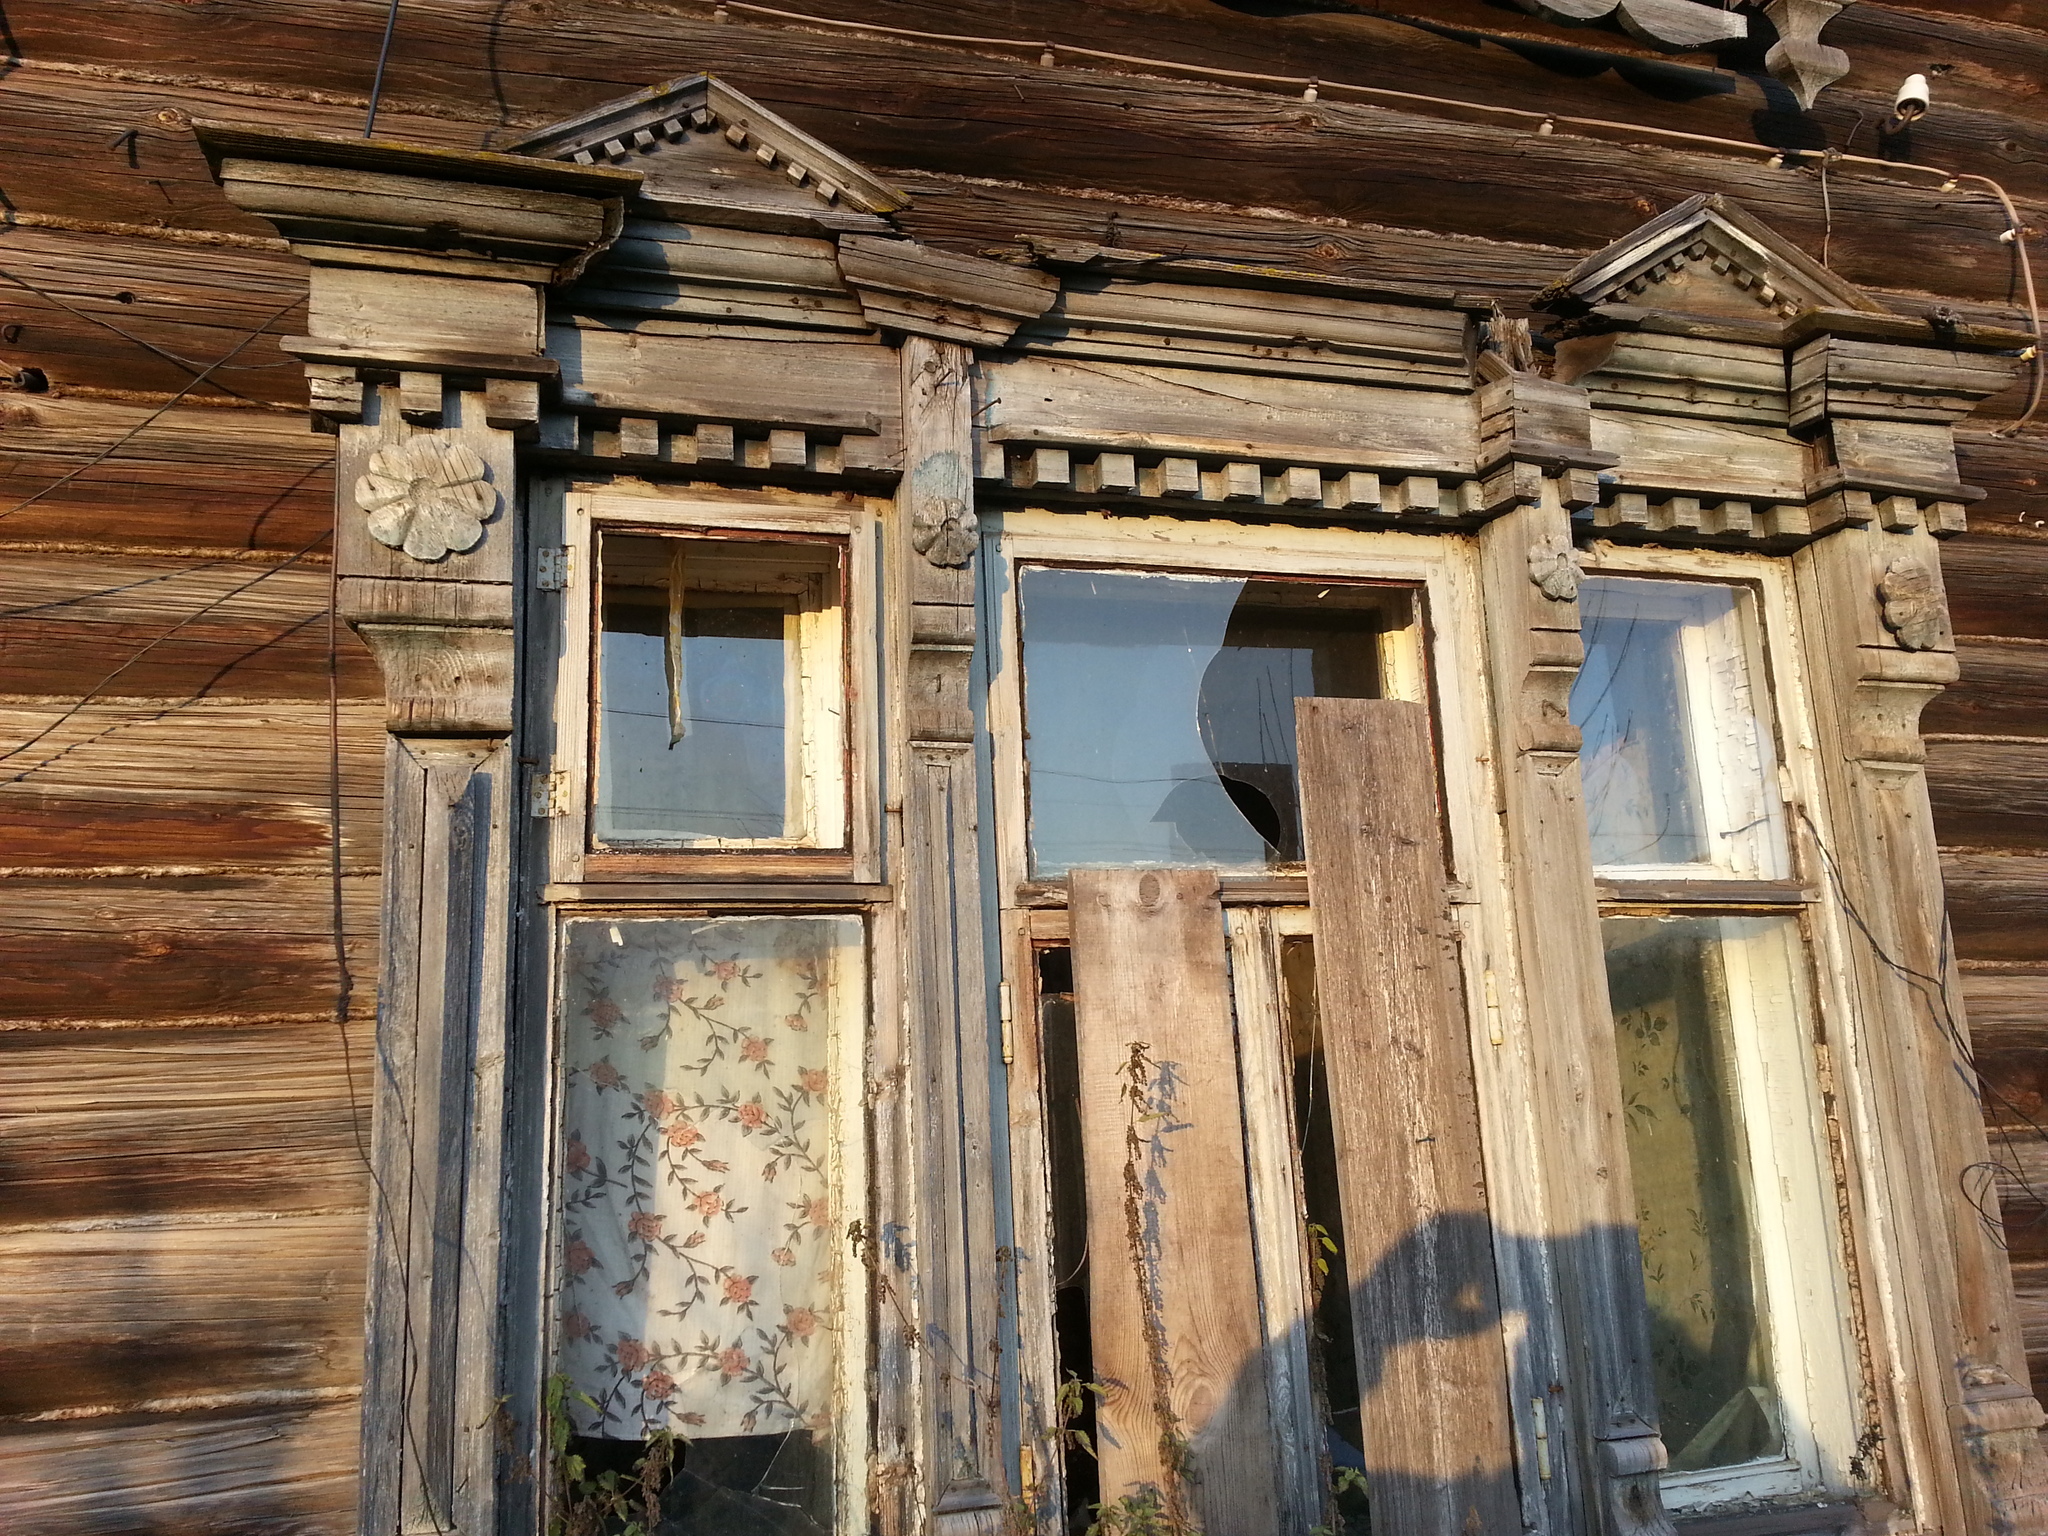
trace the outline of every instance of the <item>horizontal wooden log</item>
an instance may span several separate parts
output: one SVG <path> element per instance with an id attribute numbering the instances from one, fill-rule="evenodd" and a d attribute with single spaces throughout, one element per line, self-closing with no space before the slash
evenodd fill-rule
<path id="1" fill-rule="evenodd" d="M 11 824 L 31 824 L 43 813 L 59 817 L 61 826 L 93 829 L 73 855 L 50 861 L 67 865 L 214 867 L 239 863 L 324 863 L 331 806 L 329 721 L 324 701 L 277 702 L 128 700 L 116 696 L 81 705 L 0 703 L 0 813 Z M 352 872 L 377 868 L 381 831 L 383 707 L 349 700 L 342 706 L 340 739 L 344 868 Z M 35 847 L 51 847 L 60 832 L 33 834 L 31 844 L 8 843 L 7 867 L 40 866 Z M 318 852 L 279 859 L 270 852 L 279 842 L 310 848 L 298 828 L 317 829 Z M 236 827 L 256 842 L 210 841 L 213 831 Z"/>
<path id="2" fill-rule="evenodd" d="M 1927 773 L 1937 839 L 1945 848 L 2016 852 L 2048 852 L 2048 732 L 2041 741 L 1934 741 L 1927 743 Z"/>
<path id="3" fill-rule="evenodd" d="M 2048 1067 L 2048 966 L 2037 971 L 2029 968 L 1964 969 L 1960 977 L 1972 1042 L 1980 1062 L 2001 1054 L 2037 1052 Z"/>
<path id="4" fill-rule="evenodd" d="M 2012 1271 L 2019 1318 L 2024 1331 L 2029 1371 L 2036 1395 L 2048 1390 L 2048 1260 L 2032 1259 L 2014 1259 Z"/>
<path id="5" fill-rule="evenodd" d="M 2002 855 L 1969 853 L 1944 855 L 1942 867 L 1956 954 L 1960 959 L 2005 962 L 2048 963 L 2048 924 L 2041 919 L 2048 906 L 2048 857 L 2023 854 Z"/>
<path id="6" fill-rule="evenodd" d="M 1955 433 L 1959 473 L 1964 482 L 1987 490 L 1987 498 L 1970 508 L 1970 523 L 1976 546 L 1981 549 L 1995 537 L 2003 550 L 2015 544 L 2048 545 L 2048 475 L 2043 474 L 2044 453 L 2048 453 L 2048 431 L 2038 424 L 2016 439 L 1977 429 L 1960 429 Z"/>
<path id="7" fill-rule="evenodd" d="M 15 1416 L 85 1408 L 113 1408 L 206 1393 L 353 1386 L 360 1380 L 361 1306 L 368 1219 L 358 1210 L 314 1215 L 97 1226 L 87 1231 L 26 1228 L 0 1233 L 0 1282 L 11 1299 L 9 1322 L 0 1325 L 0 1414 Z"/>
<path id="8" fill-rule="evenodd" d="M 175 392 L 212 367 L 190 397 L 198 405 L 230 395 L 301 406 L 307 397 L 303 365 L 278 349 L 277 338 L 304 331 L 305 265 L 282 252 L 229 249 L 43 228 L 13 230 L 0 257 L 0 311 L 19 331 L 5 354 L 14 365 L 43 368 L 52 389 L 91 388 Z"/>
<path id="9" fill-rule="evenodd" d="M 262 1020 L 329 1017 L 342 993 L 328 882 L 318 878 L 251 875 L 76 879 L 21 876 L 0 880 L 0 1028 L 48 1027 L 57 1022 L 119 1022 L 176 1019 Z M 342 881 L 344 931 L 352 1012 L 367 1017 L 374 1009 L 378 884 L 373 877 Z"/>
<path id="10" fill-rule="evenodd" d="M 107 867 L 131 868 L 253 865 L 266 867 L 326 861 L 330 836 L 327 818 L 315 809 L 284 806 L 187 806 L 179 803 L 175 784 L 164 785 L 163 803 L 19 793 L 0 794 L 0 843 L 13 867 L 64 869 Z"/>
<path id="11" fill-rule="evenodd" d="M 37 395 L 8 397 L 0 406 L 0 542 L 219 552 L 255 550 L 324 555 L 324 535 L 334 520 L 333 439 L 310 432 L 303 414 L 263 410 L 160 406 Z"/>
<path id="12" fill-rule="evenodd" d="M 266 238 L 277 233 L 266 221 L 235 208 L 219 190 L 188 124 L 194 116 L 340 136 L 361 135 L 363 108 L 347 100 L 316 100 L 289 85 L 290 54 L 273 52 L 268 61 L 250 60 L 257 89 L 209 89 L 222 72 L 202 69 L 175 85 L 163 79 L 166 8 L 149 3 L 139 14 L 100 13 L 97 26 L 128 33 L 105 63 L 142 78 L 124 79 L 89 65 L 112 36 L 86 41 L 74 25 L 68 37 L 44 39 L 32 52 L 37 63 L 56 62 L 57 68 L 18 67 L 0 111 L 0 145 L 16 164 L 38 163 L 42 174 L 13 179 L 9 194 L 21 211 L 98 223 L 153 224 Z M 445 108 L 410 114 L 398 100 L 386 100 L 378 126 L 394 138 L 435 147 L 476 148 L 490 110 L 473 101 L 457 116 Z M 341 89 L 358 97 L 369 75 Z M 234 31 L 232 19 L 223 16 L 223 40 Z M 139 281 L 147 267 L 137 263 L 133 275 Z"/>
<path id="13" fill-rule="evenodd" d="M 328 686 L 328 571 L 305 562 L 283 567 L 233 561 L 21 552 L 0 563 L 0 690 L 22 696 L 81 697 L 94 690 L 128 697 L 197 698 L 326 698 Z M 382 685 L 368 652 L 345 624 L 334 628 L 338 683 L 343 698 L 381 698 Z"/>
<path id="14" fill-rule="evenodd" d="M 1997 637 L 2048 640 L 2048 538 L 2029 540 L 1997 536 L 2006 530 L 1982 507 L 1972 510 L 1973 536 L 1951 541 L 1942 547 L 1942 567 L 1954 630 L 1959 637 Z M 2036 452 L 2048 452 L 2048 441 L 2044 441 Z"/>
<path id="15" fill-rule="evenodd" d="M 1339 5 L 1282 16 L 1186 1 L 1089 6 L 1078 0 L 1055 0 L 1034 9 L 1031 34 L 1065 42 L 1228 68 L 1377 83 L 1397 79 L 1408 89 L 1545 111 L 1631 119 L 1743 139 L 1829 131 L 1836 142 L 1888 109 L 1898 79 L 1936 57 L 1958 63 L 1941 78 L 1945 109 L 1915 125 L 1914 154 L 1938 163 L 1998 150 L 2001 127 L 2022 129 L 2021 158 L 2041 115 L 2021 85 L 2048 69 L 2039 31 L 1866 3 L 1833 24 L 1829 39 L 1849 51 L 1853 73 L 1822 97 L 1815 124 L 1802 122 L 1745 76 L 1703 54 L 1659 59 L 1613 25 L 1569 29 L 1478 0 L 1437 0 L 1403 15 Z M 802 71 L 811 53 L 836 52 L 867 39 L 802 31 L 735 14 L 724 36 L 691 10 L 629 24 L 579 16 L 574 27 L 543 12 L 492 16 L 489 52 L 477 48 L 483 23 L 458 0 L 415 5 L 405 51 L 393 62 L 392 105 L 495 102 L 545 120 L 605 99 L 588 81 L 624 57 L 645 69 L 633 85 L 698 68 L 731 74 L 759 50 L 780 52 Z M 281 0 L 217 5 L 211 30 L 170 12 L 166 0 L 125 0 L 129 28 L 147 28 L 161 67 L 360 95 L 379 40 L 375 16 L 355 9 L 327 13 L 311 24 Z M 133 63 L 117 41 L 133 34 L 116 24 L 89 38 L 66 26 L 58 0 L 34 0 L 12 24 L 27 55 Z M 995 0 L 891 4 L 886 23 L 950 34 L 1018 35 L 1016 12 Z M 800 9 L 857 20 L 877 19 L 859 0 L 823 0 Z"/>
<path id="16" fill-rule="evenodd" d="M 0 1178 L 0 1226 L 229 1210 L 285 1210 L 362 1206 L 370 1196 L 362 1148 L 368 1144 L 374 1030 L 366 1023 L 350 1028 L 352 1058 L 344 1056 L 338 1027 L 312 1022 L 233 1029 L 0 1032 Z"/>
<path id="17" fill-rule="evenodd" d="M 2048 753 L 2048 643 L 1969 639 L 1959 639 L 1955 647 L 1962 678 L 1929 703 L 1922 716 L 1923 732 L 2019 735 L 2040 738 Z"/>
<path id="18" fill-rule="evenodd" d="M 0 1437 L 0 1507 L 7 1508 L 10 1536 L 135 1536 L 141 1532 L 232 1532 L 236 1536 L 347 1536 L 356 1529 L 359 1406 L 348 1394 L 268 1407 L 257 1401 L 235 1410 L 124 1420 L 12 1425 Z"/>
<path id="19" fill-rule="evenodd" d="M 337 969 L 331 945 L 309 938 L 269 938 L 259 942 L 227 933 L 190 937 L 166 928 L 113 937 L 14 933 L 0 934 L 0 966 L 8 977 L 0 989 L 0 1029 L 195 1018 L 211 1022 L 328 1016 L 337 992 Z M 352 1011 L 360 1018 L 374 1017 L 375 945 L 359 938 L 349 945 L 349 970 L 355 982 Z"/>

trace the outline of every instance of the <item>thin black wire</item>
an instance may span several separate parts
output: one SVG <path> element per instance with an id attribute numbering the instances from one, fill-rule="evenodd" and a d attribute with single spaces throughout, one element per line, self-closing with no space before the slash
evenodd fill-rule
<path id="1" fill-rule="evenodd" d="M 0 276 L 73 316 L 89 323 L 99 326 L 189 372 L 202 372 L 203 365 L 138 336 L 105 318 L 79 308 L 11 271 L 0 269 Z M 275 363 L 242 365 L 231 371 L 246 371 L 299 366 L 294 358 Z M 216 383 L 216 388 L 253 404 L 266 404 L 225 384 Z"/>
<path id="2" fill-rule="evenodd" d="M 209 365 L 159 407 L 88 462 L 14 505 L 0 511 L 0 519 L 13 516 L 104 462 L 167 412 L 268 329 L 277 319 L 305 302 L 304 297 L 295 297 L 241 339 L 217 361 Z"/>
<path id="3" fill-rule="evenodd" d="M 310 541 L 284 560 L 206 603 L 153 639 L 103 677 L 62 713 L 29 738 L 0 754 L 0 763 L 16 757 L 45 739 L 78 713 L 116 679 L 187 626 L 263 581 L 294 565 L 320 543 L 331 537 L 331 529 L 323 529 Z M 57 754 L 22 771 L 8 782 L 18 782 L 45 767 L 71 749 L 68 745 Z"/>
<path id="4" fill-rule="evenodd" d="M 2048 1128 L 2011 1100 L 1977 1067 L 1974 1050 L 1950 1003 L 1948 979 L 1951 963 L 1947 897 L 1943 889 L 1936 974 L 1919 971 L 1891 954 L 1852 899 L 1836 858 L 1803 806 L 1799 814 L 1822 858 L 1838 902 L 1879 962 L 1898 976 L 1927 1003 L 1928 1012 L 1961 1065 L 1961 1074 L 1980 1105 L 1987 1099 L 2048 1144 Z M 2011 1230 L 2026 1230 L 2048 1219 L 2048 1196 L 2035 1188 L 2015 1159 L 2014 1164 L 1971 1163 L 1958 1172 L 1959 1192 L 1977 1213 L 1988 1236 L 2002 1248 L 2008 1247 Z M 2034 1215 L 2009 1227 L 1987 1200 L 2002 1173 L 2038 1208 Z M 2012 1148 L 2010 1127 L 1999 1126 L 2001 1141 Z M 1971 1189 L 1971 1175 L 1982 1175 L 1980 1189 Z"/>
<path id="5" fill-rule="evenodd" d="M 369 99 L 363 136 L 366 139 L 373 137 L 376 118 L 388 58 L 393 38 L 400 0 L 391 0 Z"/>

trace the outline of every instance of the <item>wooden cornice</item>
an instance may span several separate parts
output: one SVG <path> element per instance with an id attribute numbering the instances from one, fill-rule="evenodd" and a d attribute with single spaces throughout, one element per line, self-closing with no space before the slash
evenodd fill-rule
<path id="1" fill-rule="evenodd" d="M 477 151 L 450 151 L 380 140 L 349 140 L 203 120 L 193 127 L 217 179 L 235 205 L 270 221 L 299 254 L 319 262 L 424 270 L 548 283 L 570 280 L 618 235 L 626 199 L 640 185 L 640 173 Z"/>

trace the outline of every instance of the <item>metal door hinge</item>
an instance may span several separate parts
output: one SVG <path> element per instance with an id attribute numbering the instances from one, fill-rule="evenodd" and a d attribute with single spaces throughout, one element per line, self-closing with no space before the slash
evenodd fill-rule
<path id="1" fill-rule="evenodd" d="M 551 818 L 566 815 L 568 811 L 569 777 L 565 770 L 537 771 L 533 774 L 530 791 L 530 815 L 535 818 Z"/>
<path id="2" fill-rule="evenodd" d="M 536 548 L 534 580 L 536 589 L 544 591 L 563 591 L 571 582 L 571 550 L 566 546 Z"/>

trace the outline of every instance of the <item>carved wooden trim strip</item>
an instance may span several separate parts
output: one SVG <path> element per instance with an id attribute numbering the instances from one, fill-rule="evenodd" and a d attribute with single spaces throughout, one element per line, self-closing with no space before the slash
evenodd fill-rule
<path id="1" fill-rule="evenodd" d="M 1696 494 L 1602 487 L 1602 500 L 1591 511 L 1591 525 L 1609 538 L 1654 535 L 1673 542 L 1730 548 L 1786 552 L 1839 527 L 1878 526 L 1891 533 L 1925 527 L 1938 538 L 1952 537 L 1967 530 L 1966 505 L 1960 501 L 1925 500 L 1905 495 L 1885 496 L 1854 488 L 1837 490 L 1805 504 L 1722 499 Z"/>
<path id="2" fill-rule="evenodd" d="M 991 445 L 984 451 L 980 476 L 1019 490 L 1178 503 L 1273 508 L 1298 516 L 1368 515 L 1443 524 L 1464 524 L 1484 515 L 1483 482 L 1391 471 L 1386 473 L 1165 454 L 1103 452 L 1047 446 Z"/>
<path id="3" fill-rule="evenodd" d="M 660 416 L 600 416 L 558 412 L 542 417 L 538 447 L 549 453 L 616 462 L 620 468 L 663 465 L 715 471 L 721 469 L 838 476 L 850 470 L 894 474 L 900 467 L 883 461 L 881 443 L 874 427 L 736 424 Z"/>

